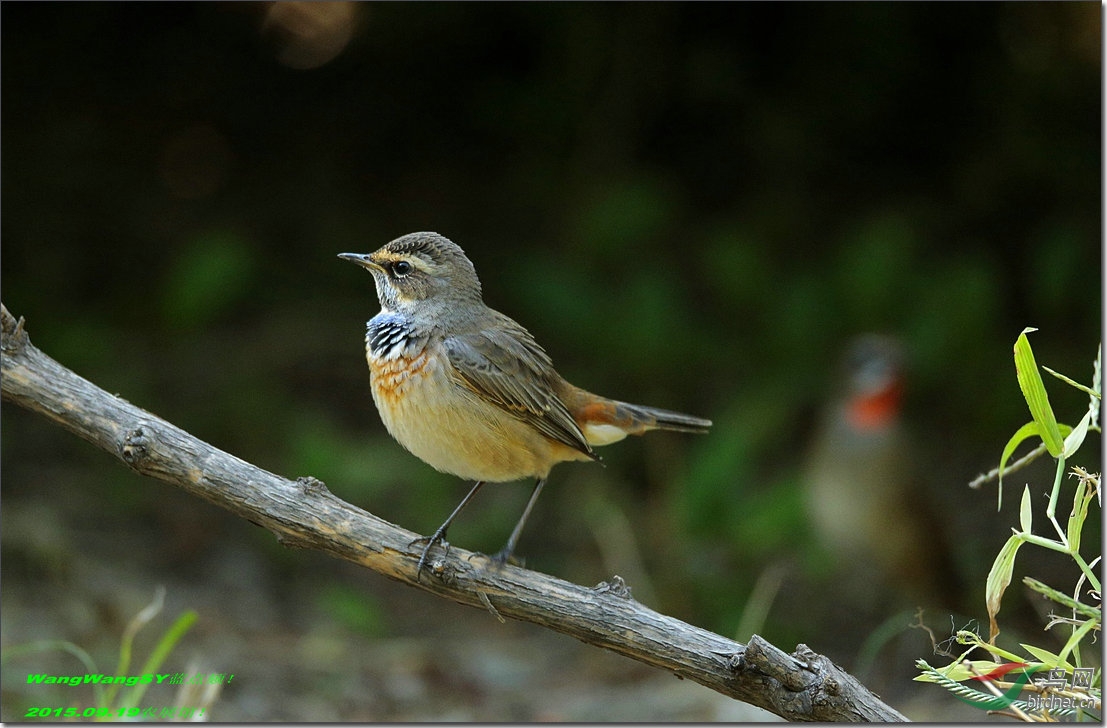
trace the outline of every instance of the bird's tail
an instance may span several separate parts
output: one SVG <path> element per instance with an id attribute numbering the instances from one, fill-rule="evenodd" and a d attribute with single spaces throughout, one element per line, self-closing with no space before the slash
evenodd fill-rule
<path id="1" fill-rule="evenodd" d="M 708 432 L 712 424 L 710 420 L 686 414 L 664 409 L 630 404 L 619 402 L 614 402 L 616 414 L 625 420 L 629 420 L 628 434 L 637 434 L 653 429 L 660 429 L 703 434 Z"/>
<path id="2" fill-rule="evenodd" d="M 673 411 L 609 400 L 579 390 L 580 397 L 575 398 L 576 402 L 570 404 L 570 409 L 589 443 L 594 446 L 604 445 L 618 441 L 629 435 L 638 435 L 651 430 L 660 429 L 694 433 L 706 433 L 713 423 L 709 420 Z"/>

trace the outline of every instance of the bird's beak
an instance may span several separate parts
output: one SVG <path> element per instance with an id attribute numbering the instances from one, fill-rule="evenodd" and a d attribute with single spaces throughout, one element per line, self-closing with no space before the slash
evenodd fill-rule
<path id="1" fill-rule="evenodd" d="M 371 270 L 376 269 L 381 271 L 381 266 L 373 261 L 370 254 L 341 253 L 336 257 L 350 261 L 364 268 Z"/>

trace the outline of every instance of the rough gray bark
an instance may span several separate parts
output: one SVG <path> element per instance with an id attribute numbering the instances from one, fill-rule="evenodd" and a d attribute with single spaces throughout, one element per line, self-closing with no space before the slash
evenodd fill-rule
<path id="1" fill-rule="evenodd" d="M 415 578 L 420 545 L 411 546 L 418 536 L 332 496 L 323 483 L 311 477 L 289 480 L 266 471 L 195 438 L 179 428 L 88 382 L 30 345 L 22 320 L 17 321 L 0 303 L 2 366 L 0 383 L 3 399 L 37 412 L 115 456 L 134 471 L 176 485 L 273 532 L 285 545 L 318 550 L 362 565 L 391 578 L 467 605 L 487 609 L 496 615 L 535 623 L 655 666 L 793 721 L 902 721 L 907 720 L 828 659 L 800 644 L 790 656 L 756 636 L 744 645 L 648 609 L 634 600 L 619 576 L 590 589 L 514 566 L 488 569 L 486 561 L 462 549 L 435 549 L 421 580 Z"/>

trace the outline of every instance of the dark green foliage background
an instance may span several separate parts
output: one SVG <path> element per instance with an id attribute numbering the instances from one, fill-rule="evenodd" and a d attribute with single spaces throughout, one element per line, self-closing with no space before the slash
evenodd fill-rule
<path id="1" fill-rule="evenodd" d="M 43 350 L 96 383 L 245 459 L 286 476 L 315 475 L 340 496 L 411 529 L 429 533 L 466 488 L 418 462 L 387 437 L 371 404 L 362 349 L 363 322 L 377 311 L 369 276 L 334 257 L 342 251 L 367 252 L 406 232 L 435 229 L 465 247 L 482 277 L 487 302 L 528 326 L 570 381 L 611 396 L 710 416 L 717 425 L 708 438 L 656 435 L 603 450 L 607 467 L 559 467 L 519 550 L 535 568 L 589 584 L 610 577 L 596 546 L 611 508 L 623 514 L 636 537 L 660 609 L 726 634 L 734 630 L 755 576 L 777 557 L 811 552 L 797 487 L 800 461 L 839 354 L 851 336 L 869 329 L 899 333 L 910 349 L 909 415 L 932 455 L 927 467 L 983 519 L 995 519 L 993 492 L 964 495 L 964 482 L 994 465 L 1008 435 L 1029 418 L 1015 381 L 1010 346 L 1029 324 L 1039 362 L 1087 382 L 1100 331 L 1101 8 L 1096 4 L 498 4 L 376 4 L 359 6 L 359 27 L 344 53 L 317 70 L 293 70 L 274 60 L 281 40 L 261 31 L 263 5 L 4 3 L 2 9 L 3 299 Z M 3 419 L 4 500 L 81 490 L 95 520 L 160 540 L 171 570 L 220 539 L 253 539 L 290 573 L 302 562 L 235 520 L 128 472 L 69 436 L 6 404 Z M 529 489 L 520 484 L 484 494 L 451 535 L 459 546 L 498 549 Z M 818 644 L 793 607 L 769 618 L 767 636 Z M 1074 423 L 1085 407 L 1082 396 L 1049 382 L 1060 418 Z M 181 197 L 167 181 L 174 173 L 212 186 L 203 196 Z M 987 560 L 1003 540 L 997 541 L 980 540 Z M 374 612 L 360 626 L 387 630 Z"/>

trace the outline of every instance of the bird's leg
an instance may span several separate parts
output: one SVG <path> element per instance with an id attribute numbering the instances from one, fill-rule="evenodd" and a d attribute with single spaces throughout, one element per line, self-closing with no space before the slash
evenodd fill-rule
<path id="1" fill-rule="evenodd" d="M 477 481 L 468 493 L 454 510 L 431 537 L 421 537 L 411 542 L 408 546 L 425 541 L 426 545 L 422 552 L 417 567 L 417 581 L 426 564 L 429 552 L 436 543 L 446 543 L 444 539 L 448 528 L 457 516 L 483 485 L 484 481 Z"/>
<path id="2" fill-rule="evenodd" d="M 509 538 L 506 544 L 501 550 L 491 557 L 492 560 L 500 564 L 508 562 L 515 548 L 525 523 L 545 483 L 545 478 L 537 480 L 534 489 L 526 506 L 521 516 Z"/>

